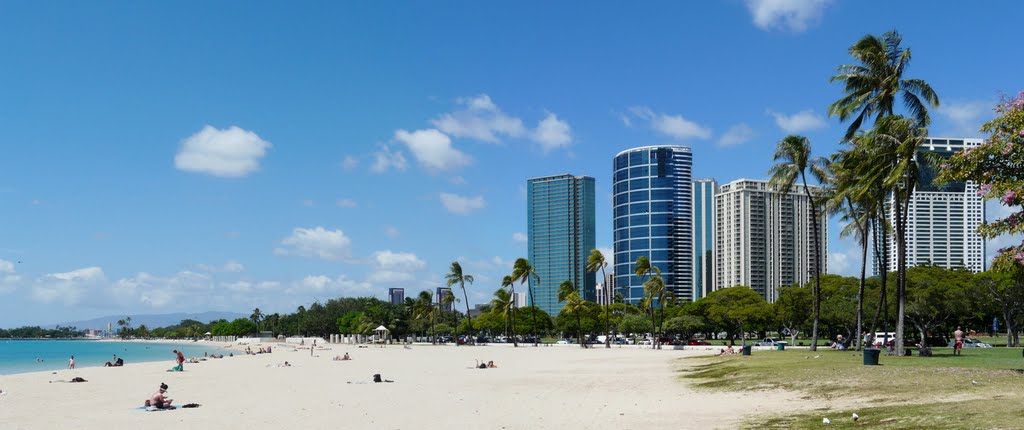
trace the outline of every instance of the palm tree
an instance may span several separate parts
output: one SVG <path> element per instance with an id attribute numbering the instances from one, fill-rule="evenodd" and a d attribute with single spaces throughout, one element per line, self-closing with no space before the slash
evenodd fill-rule
<path id="1" fill-rule="evenodd" d="M 474 344 L 475 342 L 475 337 L 472 332 L 473 332 L 472 318 L 469 312 L 469 307 L 468 294 L 465 286 L 466 282 L 471 284 L 475 281 L 472 275 L 464 274 L 461 264 L 457 261 L 453 261 L 450 266 L 450 272 L 446 276 L 447 283 L 448 288 L 455 284 L 459 284 L 464 294 L 465 302 L 467 310 L 468 326 L 469 335 L 474 337 Z"/>
<path id="2" fill-rule="evenodd" d="M 494 292 L 494 296 L 490 302 L 491 307 L 493 312 L 502 317 L 506 328 L 505 335 L 508 335 L 508 327 L 510 323 L 513 301 L 511 293 L 505 289 L 503 284 L 503 286 Z"/>
<path id="3" fill-rule="evenodd" d="M 582 336 L 581 313 L 583 309 L 583 304 L 578 289 L 571 281 L 567 280 L 561 283 L 557 292 L 557 296 L 559 303 L 565 303 L 563 308 L 565 312 L 576 317 L 577 323 L 577 337 L 581 347 L 586 347 Z"/>
<path id="4" fill-rule="evenodd" d="M 905 107 L 918 124 L 923 127 L 931 124 L 927 106 L 939 107 L 939 99 L 928 83 L 920 79 L 903 79 L 902 76 L 911 59 L 911 51 L 900 46 L 903 37 L 896 31 L 886 32 L 881 38 L 874 35 L 866 35 L 849 48 L 849 52 L 860 65 L 841 65 L 830 81 L 843 83 L 845 95 L 829 106 L 829 116 L 838 116 L 841 122 L 853 117 L 853 121 L 847 129 L 845 140 L 852 139 L 866 118 L 874 116 L 877 123 L 883 117 L 893 115 L 896 96 L 901 96 Z"/>
<path id="5" fill-rule="evenodd" d="M 511 275 L 513 281 L 518 281 L 521 283 L 527 283 L 530 300 L 532 306 L 536 307 L 536 303 L 533 294 L 532 283 L 540 283 L 540 277 L 530 263 L 528 259 L 524 258 L 517 258 L 514 263 L 513 271 Z M 536 312 L 531 311 L 531 329 L 534 340 L 534 346 L 538 346 L 539 338 L 536 331 Z"/>
<path id="6" fill-rule="evenodd" d="M 434 299 L 432 293 L 428 289 L 420 292 L 415 300 L 413 300 L 414 317 L 417 319 L 429 320 L 430 326 L 430 332 L 432 343 L 436 343 L 436 338 L 435 325 L 438 308 L 434 303 Z"/>
<path id="7" fill-rule="evenodd" d="M 263 314 L 258 307 L 254 309 L 252 314 L 251 314 L 250 318 L 254 323 L 256 325 L 256 329 L 257 335 L 259 332 L 259 323 L 261 319 L 262 319 L 264 315 Z"/>
<path id="8" fill-rule="evenodd" d="M 776 164 L 771 167 L 769 184 L 782 196 L 788 194 L 799 176 L 802 183 L 803 189 L 810 205 L 812 222 L 812 236 L 814 244 L 814 273 L 812 342 L 810 347 L 812 351 L 816 351 L 818 336 L 818 329 L 820 318 L 820 301 L 821 245 L 819 237 L 817 196 L 811 194 L 806 178 L 808 171 L 821 183 L 826 182 L 827 174 L 826 161 L 820 157 L 811 158 L 810 141 L 804 136 L 790 135 L 782 139 L 778 144 L 773 158 Z"/>
<path id="9" fill-rule="evenodd" d="M 511 302 L 509 314 L 512 333 L 512 338 L 514 347 L 518 347 L 518 343 L 516 331 L 516 323 L 515 316 L 517 308 L 517 301 L 515 295 L 515 281 L 511 275 L 503 276 L 501 287 L 504 288 L 509 288 L 510 298 L 511 296 Z"/>
<path id="10" fill-rule="evenodd" d="M 602 280 L 607 280 L 605 269 L 608 264 L 603 255 L 598 249 L 593 249 L 589 255 L 586 269 L 590 272 L 595 272 L 600 269 L 602 276 Z M 609 308 L 611 297 L 609 285 L 605 285 L 605 294 L 606 298 L 605 303 L 605 326 L 606 348 L 610 348 L 610 342 L 611 334 Z"/>
<path id="11" fill-rule="evenodd" d="M 657 340 L 658 327 L 657 320 L 654 309 L 654 304 L 658 302 L 663 317 L 664 304 L 666 292 L 666 287 L 659 268 L 655 266 L 652 268 L 654 273 L 644 284 L 645 297 L 643 300 L 643 307 L 648 310 L 652 321 L 652 348 L 657 348 L 658 343 Z"/>
<path id="12" fill-rule="evenodd" d="M 927 135 L 927 131 L 916 119 L 893 115 L 882 118 L 876 127 L 877 134 L 874 139 L 878 152 L 874 162 L 867 168 L 865 178 L 880 179 L 883 188 L 891 197 L 891 205 L 893 209 L 896 246 L 897 280 L 896 291 L 897 296 L 896 343 L 896 351 L 899 356 L 903 354 L 904 319 L 906 303 L 906 255 L 907 215 L 914 190 L 917 185 L 921 167 L 919 158 L 929 158 L 932 163 L 938 162 L 930 155 L 922 155 L 917 152 Z"/>
<path id="13" fill-rule="evenodd" d="M 873 194 L 860 194 L 859 189 L 862 185 L 856 168 L 866 161 L 857 156 L 861 154 L 855 150 L 839 151 L 832 158 L 830 169 L 833 174 L 830 181 L 831 189 L 833 193 L 827 203 L 834 213 L 841 213 L 843 221 L 849 222 L 840 233 L 840 237 L 854 236 L 861 246 L 861 268 L 858 292 L 857 315 L 857 350 L 863 349 L 863 310 L 866 276 L 866 267 L 869 244 L 869 229 L 876 214 L 876 201 Z M 854 137 L 855 140 L 864 135 Z"/>

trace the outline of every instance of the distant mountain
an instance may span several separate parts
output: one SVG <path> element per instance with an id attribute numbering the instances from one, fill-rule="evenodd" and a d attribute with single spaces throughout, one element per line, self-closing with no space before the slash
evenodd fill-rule
<path id="1" fill-rule="evenodd" d="M 127 315 L 131 317 L 133 328 L 143 324 L 150 328 L 170 326 L 176 324 L 185 319 L 192 319 L 206 323 L 220 319 L 232 320 L 239 318 L 248 318 L 248 315 L 232 312 L 211 311 L 199 313 L 181 313 L 138 315 Z M 117 327 L 117 321 L 126 317 L 125 315 L 112 315 L 88 320 L 66 322 L 44 326 L 44 328 L 51 328 L 57 325 L 75 327 L 79 329 L 107 329 L 108 322 L 116 331 Z"/>

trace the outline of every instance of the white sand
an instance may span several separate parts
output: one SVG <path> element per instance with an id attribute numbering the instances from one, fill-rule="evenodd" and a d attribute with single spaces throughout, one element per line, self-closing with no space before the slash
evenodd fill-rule
<path id="1" fill-rule="evenodd" d="M 745 416 L 802 408 L 796 394 L 779 392 L 731 393 L 696 392 L 679 377 L 678 370 L 689 363 L 679 357 L 709 352 L 597 347 L 585 350 L 572 346 L 551 347 L 471 346 L 415 346 L 410 351 L 394 345 L 384 349 L 329 345 L 332 350 L 317 351 L 312 359 L 308 349 L 295 352 L 291 348 L 275 347 L 274 353 L 211 360 L 198 364 L 185 364 L 185 373 L 165 373 L 173 362 L 138 363 L 119 368 L 90 368 L 0 377 L 0 428 L 5 429 L 288 429 L 603 429 L 732 428 Z M 200 403 L 200 408 L 158 412 L 134 411 L 163 381 L 170 386 L 169 394 L 175 404 Z M 471 369 L 475 359 L 495 360 L 498 369 Z M 69 380 L 76 375 L 89 380 L 85 383 L 50 383 L 54 380 Z M 348 351 L 354 361 L 331 361 L 331 357 Z M 395 383 L 371 383 L 374 372 Z M 288 360 L 294 367 L 268 367 Z"/>

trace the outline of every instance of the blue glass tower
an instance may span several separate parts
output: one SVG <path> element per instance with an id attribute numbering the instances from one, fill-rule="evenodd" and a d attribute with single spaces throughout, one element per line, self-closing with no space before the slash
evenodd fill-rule
<path id="1" fill-rule="evenodd" d="M 693 300 L 693 239 L 691 183 L 692 154 L 688 146 L 648 146 L 623 151 L 616 155 L 613 165 L 613 226 L 615 286 L 626 302 L 637 303 L 645 296 L 641 279 L 635 276 L 634 264 L 638 257 L 645 256 L 661 270 L 667 289 L 678 299 Z"/>
<path id="2" fill-rule="evenodd" d="M 715 259 L 714 251 L 716 228 L 715 223 L 716 217 L 715 194 L 717 190 L 717 182 L 712 179 L 698 179 L 693 181 L 693 269 L 693 301 L 705 296 L 714 289 Z"/>
<path id="3" fill-rule="evenodd" d="M 595 182 L 593 177 L 565 175 L 529 179 L 527 187 L 528 225 L 528 257 L 540 279 L 539 283 L 530 279 L 533 296 L 531 303 L 552 316 L 558 315 L 564 305 L 558 302 L 557 291 L 562 282 L 569 280 L 581 291 L 581 297 L 590 301 L 596 301 L 595 274 L 586 270 L 587 259 L 595 244 Z"/>

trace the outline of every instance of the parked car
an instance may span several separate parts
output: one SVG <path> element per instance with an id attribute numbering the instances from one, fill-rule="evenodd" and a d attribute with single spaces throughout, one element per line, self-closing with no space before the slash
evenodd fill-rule
<path id="1" fill-rule="evenodd" d="M 626 339 L 624 338 L 619 337 L 612 339 L 611 343 L 619 345 L 624 345 L 628 343 Z"/>
<path id="2" fill-rule="evenodd" d="M 753 342 L 753 346 L 767 346 L 771 347 L 775 346 L 778 341 L 772 338 L 765 338 L 765 339 L 758 341 Z"/>
<path id="3" fill-rule="evenodd" d="M 963 348 L 992 348 L 992 345 L 980 341 L 974 338 L 964 338 Z M 948 347 L 954 347 L 955 343 L 955 340 L 948 343 Z"/>
<path id="4" fill-rule="evenodd" d="M 692 339 L 687 342 L 688 345 L 694 346 L 698 346 L 711 345 L 710 343 L 705 340 L 701 339 Z"/>
<path id="5" fill-rule="evenodd" d="M 576 343 L 571 339 L 561 339 L 557 341 L 556 344 L 564 345 L 565 344 L 571 344 Z"/>

